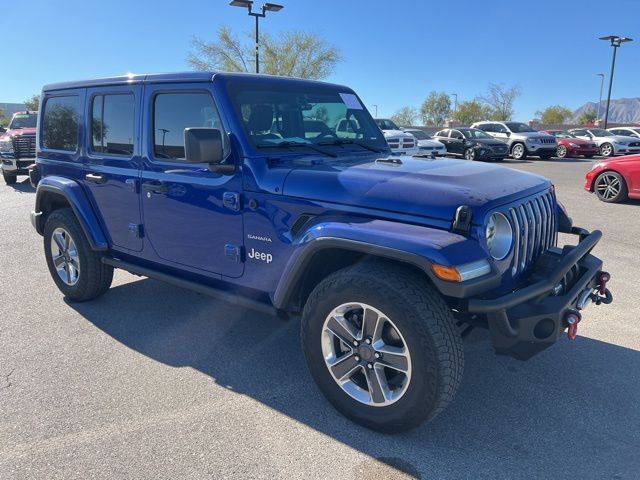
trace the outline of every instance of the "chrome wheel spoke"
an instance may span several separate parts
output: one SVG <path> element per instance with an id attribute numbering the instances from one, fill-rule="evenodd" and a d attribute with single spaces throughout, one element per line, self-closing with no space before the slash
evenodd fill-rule
<path id="1" fill-rule="evenodd" d="M 373 403 L 378 404 L 383 403 L 389 399 L 390 393 L 384 373 L 380 368 L 366 368 L 365 372 L 370 396 Z"/>
<path id="2" fill-rule="evenodd" d="M 63 267 L 65 263 L 66 262 L 64 257 L 61 254 L 60 256 L 56 256 L 53 258 L 53 262 L 56 269 L 59 269 Z"/>
<path id="3" fill-rule="evenodd" d="M 329 366 L 335 378 L 340 381 L 351 376 L 360 366 L 352 354 L 346 354 Z"/>
<path id="4" fill-rule="evenodd" d="M 69 286 L 75 285 L 78 281 L 80 273 L 80 261 L 77 248 L 73 239 L 64 228 L 58 227 L 52 232 L 50 241 L 51 253 L 51 261 L 55 269 L 60 280 Z"/>
<path id="5" fill-rule="evenodd" d="M 58 248 L 60 252 L 60 253 L 64 253 L 66 250 L 65 245 L 65 241 L 61 232 L 55 232 L 53 235 L 53 239 Z"/>
<path id="6" fill-rule="evenodd" d="M 361 338 L 371 338 L 374 343 L 380 337 L 383 322 L 380 316 L 374 311 L 370 309 L 365 309 L 362 322 L 362 334 Z"/>
<path id="7" fill-rule="evenodd" d="M 382 365 L 406 374 L 409 368 L 409 359 L 408 359 L 404 348 L 394 347 L 385 345 L 380 348 L 375 349 L 380 353 L 382 353 L 382 357 L 377 361 Z"/>
<path id="8" fill-rule="evenodd" d="M 342 315 L 334 315 L 328 322 L 326 326 L 327 330 L 332 334 L 339 339 L 348 346 L 352 346 L 354 341 L 356 340 L 357 334 Z"/>

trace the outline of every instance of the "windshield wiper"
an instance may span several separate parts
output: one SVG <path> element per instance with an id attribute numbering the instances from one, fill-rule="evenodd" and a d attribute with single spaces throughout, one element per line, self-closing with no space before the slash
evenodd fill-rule
<path id="1" fill-rule="evenodd" d="M 350 139 L 335 139 L 335 140 L 319 142 L 318 145 L 337 145 L 354 144 L 373 152 L 377 153 L 381 153 L 382 149 L 367 144 L 358 140 Z"/>
<path id="2" fill-rule="evenodd" d="M 330 157 L 336 158 L 337 154 L 318 147 L 315 144 L 302 142 L 284 141 L 283 142 L 273 143 L 263 143 L 255 145 L 258 148 L 266 148 L 289 147 L 306 147 Z"/>

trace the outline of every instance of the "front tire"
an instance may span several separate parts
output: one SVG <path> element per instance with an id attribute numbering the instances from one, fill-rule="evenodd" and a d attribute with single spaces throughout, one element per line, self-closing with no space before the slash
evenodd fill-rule
<path id="1" fill-rule="evenodd" d="M 527 155 L 527 153 L 525 145 L 521 143 L 516 143 L 512 146 L 511 153 L 512 157 L 516 160 L 522 160 L 526 159 Z"/>
<path id="2" fill-rule="evenodd" d="M 594 191 L 600 200 L 607 203 L 617 203 L 627 199 L 628 190 L 625 180 L 619 173 L 612 171 L 605 171 L 598 175 L 594 182 Z"/>
<path id="3" fill-rule="evenodd" d="M 614 149 L 612 144 L 608 143 L 603 143 L 600 147 L 600 155 L 607 157 L 613 156 L 614 152 Z"/>
<path id="4" fill-rule="evenodd" d="M 562 145 L 558 145 L 556 153 L 556 156 L 559 158 L 566 158 L 568 152 L 566 146 Z"/>
<path id="5" fill-rule="evenodd" d="M 372 429 L 387 432 L 404 431 L 436 417 L 451 401 L 461 382 L 464 361 L 462 341 L 449 308 L 436 290 L 430 285 L 425 277 L 397 266 L 380 262 L 366 262 L 337 272 L 324 279 L 312 292 L 305 306 L 301 328 L 301 339 L 310 372 L 322 392 L 338 411 L 353 421 Z"/>
<path id="6" fill-rule="evenodd" d="M 464 157 L 466 160 L 470 160 L 472 161 L 476 159 L 476 152 L 474 148 L 467 148 L 464 153 Z"/>
<path id="7" fill-rule="evenodd" d="M 70 300 L 80 302 L 86 301 L 99 297 L 109 289 L 113 276 L 113 268 L 102 263 L 100 254 L 92 249 L 79 223 L 71 209 L 65 208 L 53 212 L 47 217 L 44 230 L 44 247 L 48 268 L 53 279 L 60 291 Z"/>
<path id="8" fill-rule="evenodd" d="M 7 185 L 12 185 L 16 184 L 17 180 L 17 175 L 13 174 L 9 174 L 4 171 L 3 172 L 3 177 L 6 184 Z"/>

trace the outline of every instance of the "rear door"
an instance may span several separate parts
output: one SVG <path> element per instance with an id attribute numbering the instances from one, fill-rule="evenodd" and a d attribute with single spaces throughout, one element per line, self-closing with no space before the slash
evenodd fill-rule
<path id="1" fill-rule="evenodd" d="M 141 102 L 141 85 L 88 88 L 85 114 L 87 128 L 86 143 L 87 154 L 84 169 L 83 182 L 113 247 L 122 250 L 139 251 L 143 248 L 139 191 L 140 147 L 138 121 Z"/>
<path id="2" fill-rule="evenodd" d="M 144 101 L 144 116 L 145 128 L 143 168 L 141 173 L 142 205 L 146 241 L 163 263 L 178 267 L 184 266 L 204 274 L 213 273 L 237 278 L 243 274 L 243 225 L 240 201 L 242 186 L 240 167 L 228 175 L 208 170 L 208 164 L 195 164 L 185 163 L 184 129 L 191 127 L 219 128 L 223 133 L 226 155 L 231 156 L 229 144 L 209 83 L 189 84 L 151 84 L 145 86 Z"/>

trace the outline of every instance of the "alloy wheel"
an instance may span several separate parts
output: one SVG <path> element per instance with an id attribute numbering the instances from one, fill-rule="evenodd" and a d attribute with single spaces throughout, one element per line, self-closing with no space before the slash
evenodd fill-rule
<path id="1" fill-rule="evenodd" d="M 598 178 L 596 182 L 595 188 L 599 196 L 606 200 L 610 200 L 618 196 L 621 190 L 622 186 L 620 180 L 615 175 L 608 173 L 602 173 Z"/>
<path id="2" fill-rule="evenodd" d="M 513 148 L 512 151 L 512 155 L 514 159 L 521 159 L 524 155 L 524 146 L 520 144 L 516 144 Z"/>
<path id="3" fill-rule="evenodd" d="M 465 150 L 464 158 L 467 160 L 474 160 L 475 158 L 475 151 L 473 148 L 469 148 Z"/>
<path id="4" fill-rule="evenodd" d="M 557 148 L 557 156 L 560 158 L 565 158 L 567 154 L 567 150 L 565 146 L 563 145 L 559 145 Z"/>
<path id="5" fill-rule="evenodd" d="M 399 400 L 407 390 L 411 379 L 411 360 L 408 346 L 401 333 L 394 323 L 383 313 L 370 305 L 354 302 L 338 306 L 328 315 L 323 325 L 321 342 L 323 355 L 327 367 L 331 375 L 340 388 L 351 397 L 359 402 L 369 406 L 378 407 L 387 406 Z"/>
<path id="6" fill-rule="evenodd" d="M 607 143 L 605 143 L 600 147 L 600 151 L 601 155 L 606 156 L 608 156 L 607 157 L 611 155 L 613 151 L 613 148 L 611 144 Z"/>
<path id="7" fill-rule="evenodd" d="M 73 286 L 78 282 L 80 271 L 80 263 L 78 251 L 75 242 L 67 230 L 58 226 L 53 232 L 51 238 L 51 254 L 54 267 L 60 279 L 68 286 Z"/>

